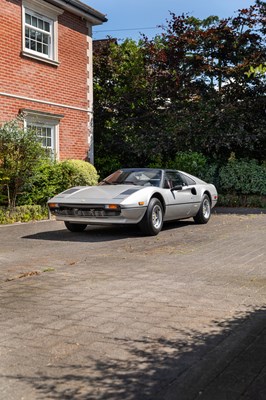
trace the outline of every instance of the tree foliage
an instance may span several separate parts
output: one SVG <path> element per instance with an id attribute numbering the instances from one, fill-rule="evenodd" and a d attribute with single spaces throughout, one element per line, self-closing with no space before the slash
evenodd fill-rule
<path id="1" fill-rule="evenodd" d="M 41 163 L 43 159 L 47 158 L 46 150 L 42 147 L 36 131 L 24 128 L 19 120 L 14 120 L 14 121 L 6 123 L 0 128 L 0 185 L 2 200 L 3 202 L 3 195 L 6 195 L 9 208 L 15 207 L 18 194 L 20 193 L 25 183 L 32 173 L 35 167 Z"/>
<path id="2" fill-rule="evenodd" d="M 154 146 L 156 139 L 156 130 L 160 129 L 157 124 L 163 125 L 158 118 L 153 117 L 154 112 L 158 112 L 154 107 L 154 89 L 149 78 L 150 73 L 146 66 L 143 49 L 131 40 L 127 40 L 119 46 L 114 43 L 104 43 L 94 57 L 94 98 L 96 167 L 101 173 L 105 166 L 100 164 L 105 158 L 110 165 L 124 163 L 129 166 L 142 157 L 144 163 L 149 159 L 151 150 L 155 153 Z M 147 141 L 147 134 L 155 139 Z M 118 163 L 114 162 L 118 158 Z"/>
<path id="3" fill-rule="evenodd" d="M 111 166 L 110 160 L 115 159 L 115 165 L 142 166 L 157 163 L 165 164 L 180 151 L 198 151 L 207 156 L 222 160 L 227 160 L 233 150 L 238 158 L 247 157 L 263 160 L 265 156 L 265 74 L 249 74 L 250 67 L 255 68 L 265 64 L 266 59 L 265 36 L 265 3 L 258 1 L 256 5 L 238 11 L 234 17 L 221 20 L 213 15 L 203 20 L 187 15 L 178 16 L 172 13 L 163 34 L 151 40 L 144 37 L 138 44 L 129 39 L 120 44 L 104 42 L 94 54 L 95 98 L 94 108 L 96 161 L 96 167 L 101 173 Z"/>

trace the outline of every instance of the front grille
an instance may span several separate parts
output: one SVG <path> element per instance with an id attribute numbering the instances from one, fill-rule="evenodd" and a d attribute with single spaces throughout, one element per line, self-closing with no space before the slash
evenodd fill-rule
<path id="1" fill-rule="evenodd" d="M 89 218 L 95 218 L 119 216 L 121 211 L 117 210 L 112 210 L 106 209 L 102 207 L 77 207 L 61 206 L 59 207 L 54 209 L 54 214 L 57 216 L 64 216 Z"/>

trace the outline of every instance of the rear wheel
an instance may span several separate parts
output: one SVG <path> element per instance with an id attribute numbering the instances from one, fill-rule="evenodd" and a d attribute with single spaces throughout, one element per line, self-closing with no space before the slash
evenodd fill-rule
<path id="1" fill-rule="evenodd" d="M 197 214 L 194 218 L 194 221 L 198 224 L 206 224 L 209 220 L 211 216 L 211 204 L 209 196 L 205 194 L 203 197 L 203 199 L 199 210 Z"/>
<path id="2" fill-rule="evenodd" d="M 80 224 L 72 223 L 68 221 L 66 221 L 64 222 L 67 229 L 72 232 L 81 232 L 85 230 L 87 226 L 87 224 Z"/>
<path id="3" fill-rule="evenodd" d="M 139 224 L 139 226 L 143 233 L 150 236 L 154 236 L 158 234 L 161 230 L 163 225 L 163 208 L 161 202 L 156 198 L 152 198 L 149 203 L 147 210 L 142 220 Z"/>

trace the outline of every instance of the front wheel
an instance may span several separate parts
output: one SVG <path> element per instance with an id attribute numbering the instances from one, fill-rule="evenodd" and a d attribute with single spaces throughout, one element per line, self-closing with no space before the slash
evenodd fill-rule
<path id="1" fill-rule="evenodd" d="M 68 221 L 64 221 L 64 223 L 67 229 L 72 232 L 81 232 L 85 230 L 87 226 L 87 224 L 80 224 L 72 223 Z"/>
<path id="2" fill-rule="evenodd" d="M 203 197 L 203 199 L 199 210 L 197 214 L 194 218 L 194 221 L 198 224 L 206 224 L 209 220 L 211 216 L 211 204 L 209 196 L 205 194 Z"/>
<path id="3" fill-rule="evenodd" d="M 142 220 L 139 224 L 139 226 L 143 233 L 150 236 L 154 236 L 158 234 L 161 230 L 163 225 L 163 208 L 161 202 L 156 198 L 152 198 L 149 203 L 147 210 Z"/>

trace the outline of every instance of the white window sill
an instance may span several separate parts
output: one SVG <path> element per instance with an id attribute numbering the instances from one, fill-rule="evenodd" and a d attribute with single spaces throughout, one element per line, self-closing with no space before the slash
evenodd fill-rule
<path id="1" fill-rule="evenodd" d="M 26 51 L 22 51 L 21 54 L 22 56 L 34 59 L 38 61 L 40 61 L 57 67 L 61 64 L 57 61 L 52 60 L 45 57 L 40 56 L 30 53 Z"/>

